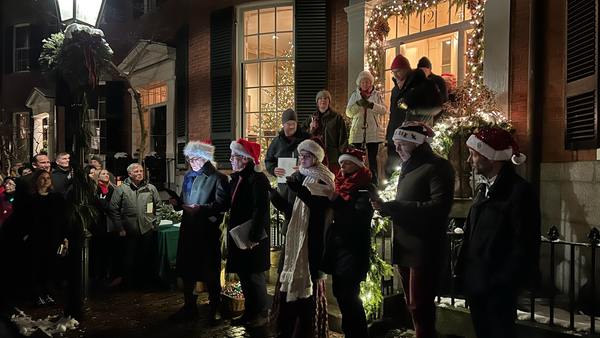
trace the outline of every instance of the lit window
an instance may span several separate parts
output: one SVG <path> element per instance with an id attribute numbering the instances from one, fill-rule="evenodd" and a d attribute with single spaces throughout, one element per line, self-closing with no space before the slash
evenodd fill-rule
<path id="1" fill-rule="evenodd" d="M 14 72 L 27 71 L 30 69 L 30 60 L 29 56 L 30 40 L 29 42 L 30 34 L 30 28 L 29 24 L 23 24 L 14 26 L 13 36 L 14 40 L 14 52 L 13 56 L 14 68 Z"/>
<path id="2" fill-rule="evenodd" d="M 167 100 L 167 85 L 160 85 L 144 88 L 140 88 L 139 90 L 142 100 L 142 104 L 146 107 L 166 102 Z"/>
<path id="3" fill-rule="evenodd" d="M 242 92 L 243 112 L 242 121 L 244 137 L 261 144 L 263 151 L 267 149 L 271 139 L 275 137 L 281 128 L 281 112 L 288 108 L 294 108 L 294 56 L 293 43 L 294 39 L 293 24 L 293 6 L 278 6 L 274 7 L 244 10 L 242 14 L 242 68 Z"/>

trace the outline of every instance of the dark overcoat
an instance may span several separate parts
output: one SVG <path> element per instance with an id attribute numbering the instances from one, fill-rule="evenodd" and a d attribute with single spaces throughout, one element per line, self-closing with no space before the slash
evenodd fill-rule
<path id="1" fill-rule="evenodd" d="M 410 159 L 403 164 L 398 182 L 396 197 L 394 201 L 385 202 L 381 211 L 383 215 L 391 216 L 393 223 L 393 261 L 401 267 L 416 267 L 429 264 L 440 264 L 446 253 L 447 243 L 447 226 L 448 216 L 453 202 L 454 182 L 454 170 L 449 161 L 434 154 L 428 144 L 424 143 L 415 149 Z"/>
<path id="2" fill-rule="evenodd" d="M 531 185 L 514 171 L 512 164 L 506 163 L 487 193 L 488 187 L 483 184 L 478 187 L 477 194 L 468 216 L 464 234 L 464 241 L 459 254 L 458 270 L 460 274 L 464 290 L 468 295 L 475 296 L 499 289 L 516 292 L 519 288 L 524 287 L 537 276 L 539 257 L 541 217 L 538 197 Z"/>
<path id="3" fill-rule="evenodd" d="M 221 239 L 222 233 L 220 226 L 223 220 L 223 216 L 229 206 L 230 198 L 230 190 L 227 176 L 217 171 L 211 162 L 206 162 L 202 169 L 201 174 L 195 177 L 190 192 L 181 192 L 181 201 L 183 205 L 198 205 L 194 208 L 184 208 L 181 225 L 176 264 L 178 274 L 184 278 L 195 280 L 207 280 L 219 274 L 221 267 Z"/>
<path id="4" fill-rule="evenodd" d="M 233 273 L 255 273 L 267 271 L 270 266 L 270 233 L 269 182 L 264 173 L 255 171 L 253 163 L 249 163 L 242 171 L 232 173 L 230 182 L 232 194 L 230 217 L 228 225 L 227 244 L 228 253 L 226 271 Z M 243 250 L 238 248 L 228 231 L 250 220 L 252 221 L 250 240 L 260 243 L 251 249 Z M 263 231 L 267 234 L 267 237 L 259 241 Z"/>

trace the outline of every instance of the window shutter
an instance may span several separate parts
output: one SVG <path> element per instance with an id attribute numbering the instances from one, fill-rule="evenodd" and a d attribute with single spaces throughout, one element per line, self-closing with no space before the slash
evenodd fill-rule
<path id="1" fill-rule="evenodd" d="M 177 165 L 185 166 L 185 157 L 183 154 L 183 149 L 187 140 L 187 124 L 186 122 L 188 114 L 188 55 L 189 27 L 185 25 L 177 31 L 176 40 L 176 70 L 175 68 L 176 78 L 175 107 L 175 123 L 177 143 L 177 148 L 176 161 Z"/>
<path id="2" fill-rule="evenodd" d="M 233 6 L 211 13 L 210 24 L 210 51 L 211 63 L 210 67 L 211 89 L 211 139 L 215 148 L 215 160 L 219 163 L 221 167 L 230 168 L 229 157 L 230 154 L 229 145 L 234 136 L 233 129 L 233 120 L 232 116 L 233 110 L 233 55 L 234 45 L 233 41 L 234 33 L 234 15 Z"/>
<path id="3" fill-rule="evenodd" d="M 308 118 L 316 109 L 315 97 L 319 90 L 326 88 L 328 71 L 327 62 L 328 41 L 327 36 L 327 11 L 326 0 L 296 0 L 294 9 L 295 59 L 295 99 L 298 116 L 301 122 Z"/>
<path id="4" fill-rule="evenodd" d="M 598 110 L 598 0 L 568 0 L 567 4 L 566 69 L 566 114 L 565 145 L 566 149 L 595 149 L 600 146 Z"/>
<path id="5" fill-rule="evenodd" d="M 14 49 L 13 42 L 14 26 L 7 26 L 4 35 L 4 61 L 5 59 L 4 68 L 4 73 L 7 74 L 13 73 L 14 69 L 13 68 L 13 63 Z"/>

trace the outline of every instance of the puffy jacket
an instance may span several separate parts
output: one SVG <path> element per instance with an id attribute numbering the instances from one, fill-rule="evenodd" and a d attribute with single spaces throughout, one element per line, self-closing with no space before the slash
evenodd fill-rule
<path id="1" fill-rule="evenodd" d="M 110 204 L 110 212 L 116 231 L 125 230 L 128 236 L 133 236 L 143 234 L 154 229 L 158 220 L 155 215 L 160 199 L 157 189 L 152 184 L 144 182 L 138 187 L 128 177 L 114 192 Z"/>
<path id="2" fill-rule="evenodd" d="M 384 117 L 387 111 L 387 108 L 384 104 L 383 98 L 380 92 L 374 89 L 368 101 L 373 103 L 373 108 L 367 108 L 366 113 L 367 118 L 366 139 L 366 143 L 373 143 L 384 142 L 385 138 Z M 356 102 L 362 99 L 359 88 L 353 92 L 348 102 L 346 110 L 346 114 L 352 121 L 349 139 L 350 143 L 362 143 L 364 136 L 363 129 L 365 114 L 365 109 Z"/>

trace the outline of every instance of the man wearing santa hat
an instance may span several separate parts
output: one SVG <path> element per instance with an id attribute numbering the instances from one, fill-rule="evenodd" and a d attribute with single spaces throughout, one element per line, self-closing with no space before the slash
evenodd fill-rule
<path id="1" fill-rule="evenodd" d="M 412 316 L 417 338 L 436 337 L 435 324 L 436 307 L 434 301 L 437 291 L 440 270 L 446 259 L 447 238 L 446 231 L 448 216 L 453 202 L 454 182 L 454 170 L 449 161 L 434 154 L 430 146 L 434 133 L 428 126 L 420 122 L 406 122 L 394 132 L 393 140 L 402 163 L 395 201 L 384 202 L 376 197 L 372 197 L 372 206 L 384 216 L 391 216 L 393 223 L 393 261 L 399 267 L 407 305 Z"/>
<path id="2" fill-rule="evenodd" d="M 241 138 L 230 143 L 231 154 L 230 159 L 233 172 L 230 179 L 231 195 L 231 205 L 227 239 L 228 251 L 226 270 L 230 273 L 236 273 L 240 279 L 242 290 L 245 300 L 245 307 L 244 314 L 233 322 L 234 325 L 260 326 L 266 322 L 267 298 L 265 273 L 270 266 L 269 224 L 270 220 L 269 195 L 270 185 L 266 175 L 262 173 L 259 159 L 261 148 L 259 144 Z M 248 247 L 240 248 L 233 239 L 230 231 L 237 226 L 248 223 L 250 222 L 249 240 L 252 244 Z"/>
<path id="3" fill-rule="evenodd" d="M 184 148 L 183 152 L 190 166 L 190 170 L 185 175 L 180 200 L 183 213 L 179 238 L 176 264 L 178 275 L 183 279 L 184 306 L 169 318 L 173 320 L 186 320 L 198 318 L 197 296 L 193 293 L 196 281 L 203 281 L 208 288 L 210 305 L 209 318 L 211 324 L 216 324 L 219 318 L 217 312 L 220 302 L 221 287 L 220 282 L 221 260 L 221 234 L 220 225 L 223 219 L 224 212 L 229 208 L 230 198 L 230 190 L 227 176 L 219 172 L 212 163 L 215 148 L 210 144 L 198 141 L 190 141 Z"/>
<path id="4" fill-rule="evenodd" d="M 470 154 L 468 162 L 481 177 L 482 182 L 478 187 L 465 227 L 464 243 L 460 251 L 458 270 L 462 277 L 464 289 L 470 303 L 471 315 L 477 338 L 516 337 L 515 326 L 517 298 L 520 289 L 529 285 L 537 276 L 539 255 L 540 235 L 540 211 L 538 197 L 531 184 L 516 174 L 513 164 L 518 165 L 525 161 L 526 156 L 519 152 L 519 148 L 509 132 L 498 127 L 481 129 L 470 136 L 466 143 Z"/>

